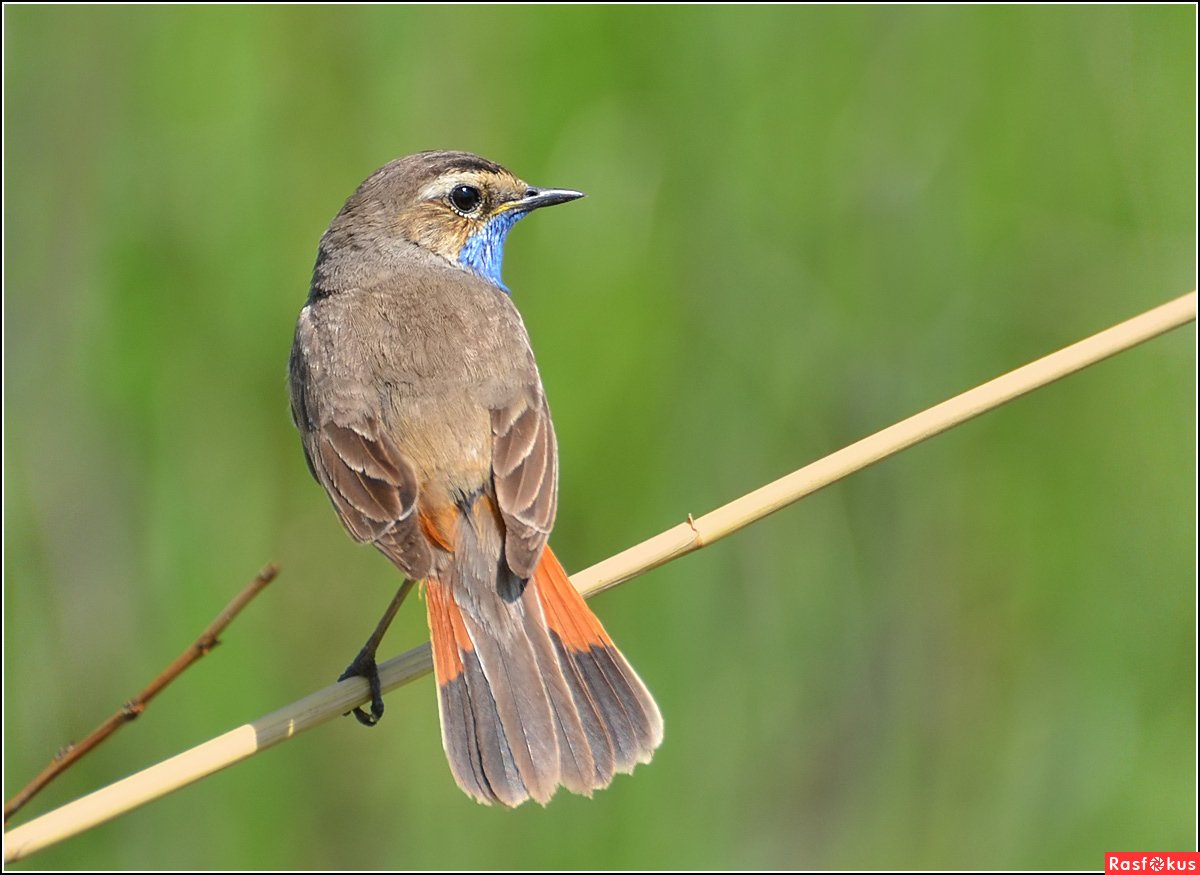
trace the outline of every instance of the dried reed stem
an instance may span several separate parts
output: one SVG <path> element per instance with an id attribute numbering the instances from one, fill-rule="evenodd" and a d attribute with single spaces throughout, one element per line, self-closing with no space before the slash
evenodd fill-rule
<path id="1" fill-rule="evenodd" d="M 713 542 L 852 473 L 1015 398 L 1196 319 L 1197 294 L 1192 292 L 1004 375 L 913 416 L 704 515 L 681 524 L 573 576 L 573 583 L 586 596 L 593 595 Z M 191 783 L 363 704 L 369 696 L 366 680 L 356 678 L 330 686 L 266 716 L 46 814 L 5 834 L 5 862 L 12 862 Z M 391 690 L 432 670 L 429 645 L 425 644 L 379 666 L 384 691 Z"/>
<path id="2" fill-rule="evenodd" d="M 5 804 L 4 815 L 5 823 L 31 799 L 53 780 L 89 753 L 123 726 L 136 719 L 145 711 L 152 699 L 193 664 L 212 650 L 219 642 L 219 637 L 247 604 L 278 575 L 278 567 L 268 564 L 229 602 L 198 638 L 131 700 L 127 702 L 80 742 L 67 744 L 36 777 Z"/>

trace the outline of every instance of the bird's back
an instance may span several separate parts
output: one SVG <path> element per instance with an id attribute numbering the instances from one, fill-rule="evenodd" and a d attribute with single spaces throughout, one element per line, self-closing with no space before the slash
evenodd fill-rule
<path id="1" fill-rule="evenodd" d="M 371 276 L 358 278 L 362 284 L 331 290 L 315 284 L 298 322 L 291 365 L 293 413 L 302 434 L 331 422 L 352 429 L 383 429 L 432 489 L 479 486 L 491 464 L 490 410 L 502 408 L 520 395 L 541 396 L 541 384 L 523 322 L 509 297 L 491 284 L 407 243 L 379 257 Z M 312 392 L 314 377 L 320 381 L 321 392 Z"/>

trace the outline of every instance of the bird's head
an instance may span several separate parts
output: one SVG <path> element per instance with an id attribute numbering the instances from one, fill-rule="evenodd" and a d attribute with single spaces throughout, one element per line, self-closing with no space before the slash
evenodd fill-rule
<path id="1" fill-rule="evenodd" d="M 583 197 L 580 191 L 532 187 L 499 165 L 468 152 L 425 152 L 392 161 L 366 179 L 331 224 L 328 234 L 343 241 L 366 234 L 377 240 L 404 240 L 437 254 L 456 265 L 481 276 L 507 292 L 500 276 L 505 238 L 512 225 L 533 210 Z"/>

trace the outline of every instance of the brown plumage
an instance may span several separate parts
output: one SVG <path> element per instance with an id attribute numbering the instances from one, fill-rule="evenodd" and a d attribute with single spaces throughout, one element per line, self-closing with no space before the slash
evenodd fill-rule
<path id="1" fill-rule="evenodd" d="M 533 189 L 500 166 L 465 152 L 434 152 L 398 159 L 375 173 L 351 196 L 322 239 L 308 302 L 300 315 L 291 361 L 291 402 L 310 468 L 354 539 L 374 544 L 411 580 L 425 580 L 443 739 L 452 772 L 461 787 L 480 802 L 516 806 L 530 797 L 544 804 L 560 785 L 587 795 L 649 758 L 662 739 L 662 719 L 650 694 L 570 583 L 547 544 L 557 507 L 557 448 L 550 414 L 523 323 L 498 275 L 504 235 L 513 222 L 533 209 L 580 197 L 579 192 Z M 403 589 L 348 674 L 366 675 L 378 691 L 373 651 L 407 588 Z M 377 692 L 372 705 L 372 723 L 383 711 Z"/>

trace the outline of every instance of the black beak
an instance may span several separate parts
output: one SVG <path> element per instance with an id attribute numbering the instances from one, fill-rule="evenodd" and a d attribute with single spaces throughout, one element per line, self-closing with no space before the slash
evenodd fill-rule
<path id="1" fill-rule="evenodd" d="M 542 189 L 530 187 L 526 192 L 524 197 L 512 203 L 510 209 L 515 209 L 525 212 L 539 208 L 568 202 L 583 197 L 584 193 L 575 190 L 557 189 Z"/>

